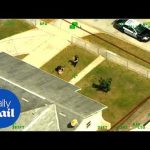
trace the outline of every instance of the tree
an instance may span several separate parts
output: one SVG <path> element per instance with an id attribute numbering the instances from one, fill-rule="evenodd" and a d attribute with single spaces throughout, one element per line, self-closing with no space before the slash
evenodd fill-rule
<path id="1" fill-rule="evenodd" d="M 112 80 L 112 78 L 104 79 L 101 78 L 99 81 L 100 82 L 99 89 L 100 90 L 104 91 L 105 92 L 111 91 L 109 90 L 112 88 L 110 88 Z"/>

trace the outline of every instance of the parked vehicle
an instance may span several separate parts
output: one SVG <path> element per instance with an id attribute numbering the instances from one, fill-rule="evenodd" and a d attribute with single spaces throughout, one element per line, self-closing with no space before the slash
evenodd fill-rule
<path id="1" fill-rule="evenodd" d="M 120 31 L 135 38 L 140 41 L 146 42 L 150 40 L 150 30 L 141 24 L 137 21 L 133 19 L 117 19 L 116 21 L 115 19 L 113 26 Z"/>

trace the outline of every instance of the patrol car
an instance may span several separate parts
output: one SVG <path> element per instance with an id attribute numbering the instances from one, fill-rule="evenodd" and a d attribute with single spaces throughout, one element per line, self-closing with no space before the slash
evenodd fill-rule
<path id="1" fill-rule="evenodd" d="M 117 19 L 116 21 L 115 19 L 113 26 L 120 31 L 129 35 L 135 38 L 140 41 L 146 42 L 150 40 L 150 31 L 149 29 L 145 27 L 137 21 L 133 19 Z"/>

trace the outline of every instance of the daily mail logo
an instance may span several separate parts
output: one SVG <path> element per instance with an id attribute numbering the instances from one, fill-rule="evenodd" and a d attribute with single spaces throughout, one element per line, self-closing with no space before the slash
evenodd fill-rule
<path id="1" fill-rule="evenodd" d="M 0 89 L 0 128 L 5 128 L 10 126 L 16 122 L 19 117 L 20 113 L 20 103 L 18 99 L 15 94 L 8 90 L 4 89 Z"/>
<path id="2" fill-rule="evenodd" d="M 4 108 L 5 109 L 6 107 L 7 111 L 4 110 L 0 112 L 0 118 L 3 117 L 15 117 L 14 112 L 14 108 L 12 109 L 10 109 L 10 104 L 12 103 L 11 99 L 10 101 L 8 101 L 4 99 L 3 98 L 0 102 L 0 108 Z"/>

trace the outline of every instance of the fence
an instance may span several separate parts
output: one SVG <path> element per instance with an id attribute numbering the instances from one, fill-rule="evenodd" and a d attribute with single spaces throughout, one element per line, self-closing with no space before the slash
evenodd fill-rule
<path id="1" fill-rule="evenodd" d="M 79 38 L 76 37 L 72 37 L 71 39 L 71 43 L 73 44 L 81 47 L 84 48 L 90 52 L 95 54 L 97 55 L 101 55 L 107 59 L 120 65 L 124 66 L 128 69 L 136 72 L 148 78 L 150 78 L 150 69 L 147 68 L 134 62 L 122 57 L 119 55 L 103 48 L 86 40 Z"/>

